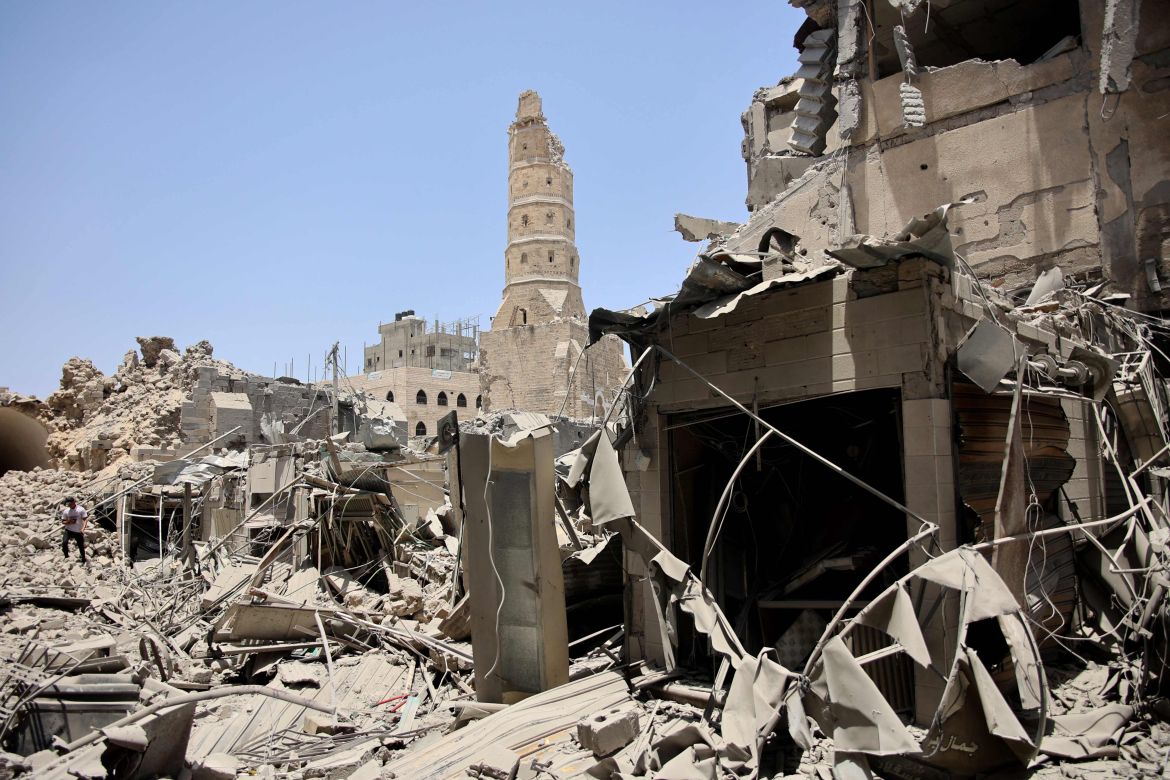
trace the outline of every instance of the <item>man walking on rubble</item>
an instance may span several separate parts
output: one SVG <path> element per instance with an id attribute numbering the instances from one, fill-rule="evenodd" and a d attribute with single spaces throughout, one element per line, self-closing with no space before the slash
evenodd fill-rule
<path id="1" fill-rule="evenodd" d="M 65 506 L 61 512 L 61 520 L 63 525 L 62 550 L 65 558 L 69 559 L 69 542 L 71 538 L 76 542 L 82 564 L 86 564 L 84 537 L 83 533 L 88 520 L 88 513 L 83 507 L 79 505 L 72 496 L 65 499 Z"/>

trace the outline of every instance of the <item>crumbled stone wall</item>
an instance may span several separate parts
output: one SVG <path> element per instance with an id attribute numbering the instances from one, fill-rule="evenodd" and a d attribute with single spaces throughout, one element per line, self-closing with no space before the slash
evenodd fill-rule
<path id="1" fill-rule="evenodd" d="M 281 422 L 287 433 L 301 425 L 297 435 L 310 438 L 324 438 L 330 434 L 330 414 L 324 408 L 332 404 L 325 392 L 304 384 L 279 381 L 245 372 L 230 366 L 209 366 L 200 368 L 189 398 L 182 403 L 181 412 L 184 445 L 204 444 L 237 425 L 244 425 L 243 429 L 232 436 L 226 443 L 239 444 L 257 444 L 266 441 L 263 431 L 265 423 Z M 212 400 L 215 393 L 238 393 L 246 395 L 251 405 L 251 416 L 227 415 L 232 421 L 230 425 L 217 427 Z"/>
<path id="2" fill-rule="evenodd" d="M 1170 20 L 1144 13 L 1138 28 L 1108 14 L 1118 3 L 1080 2 L 1080 38 L 1036 61 L 969 59 L 945 67 L 919 68 L 911 80 L 922 105 L 921 121 L 908 122 L 901 101 L 909 77 L 900 71 L 874 80 L 854 66 L 851 78 L 834 86 L 841 113 L 836 124 L 819 129 L 824 146 L 821 156 L 777 156 L 776 144 L 790 99 L 790 82 L 758 91 L 744 117 L 744 154 L 749 173 L 749 206 L 764 217 L 726 247 L 730 251 L 756 251 L 764 231 L 777 226 L 799 237 L 803 249 L 813 255 L 855 233 L 893 237 L 910 221 L 947 202 L 968 201 L 948 215 L 955 249 L 983 277 L 1010 291 L 1030 286 L 1039 273 L 1056 265 L 1083 285 L 1106 279 L 1140 309 L 1160 311 L 1170 307 L 1170 161 L 1163 119 L 1170 111 Z M 869 39 L 878 52 L 894 49 L 887 29 L 874 36 L 845 34 L 844 26 L 866 24 L 853 2 L 854 15 L 824 22 L 843 26 L 837 67 L 862 63 Z M 807 44 L 798 76 L 809 73 Z M 925 5 L 906 24 L 922 24 Z"/>
<path id="3" fill-rule="evenodd" d="M 282 420 L 288 432 L 312 412 L 329 404 L 325 394 L 295 383 L 277 381 L 244 372 L 229 363 L 212 358 L 212 347 L 206 340 L 188 347 L 181 355 L 169 337 L 139 337 L 140 351 L 128 351 L 114 374 L 106 376 L 88 359 L 72 357 L 64 365 L 59 389 L 42 402 L 23 398 L 20 411 L 39 420 L 50 431 L 44 446 L 48 455 L 59 468 L 96 472 L 118 463 L 133 453 L 176 456 L 214 438 L 214 423 L 210 401 L 212 392 L 244 393 L 253 410 L 246 420 L 238 408 L 223 417 L 228 429 L 243 424 L 240 436 L 224 445 L 262 442 L 262 421 Z M 321 411 L 300 429 L 302 435 L 319 438 L 329 434 L 329 414 Z"/>
<path id="4" fill-rule="evenodd" d="M 180 413 L 183 397 L 190 392 L 195 374 L 200 366 L 215 365 L 211 345 L 204 341 L 190 347 L 181 355 L 171 339 L 166 337 L 139 337 L 141 356 L 135 351 L 128 352 L 113 375 L 107 377 L 89 360 L 73 357 L 63 367 L 60 388 L 46 399 L 41 416 L 51 431 L 46 444 L 50 456 L 64 469 L 99 470 L 123 458 L 135 446 L 174 448 L 181 444 Z"/>

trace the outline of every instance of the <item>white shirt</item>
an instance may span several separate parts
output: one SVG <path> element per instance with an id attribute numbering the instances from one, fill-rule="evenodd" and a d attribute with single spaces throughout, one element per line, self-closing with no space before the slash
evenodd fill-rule
<path id="1" fill-rule="evenodd" d="M 78 533 L 82 531 L 82 525 L 88 516 L 87 511 L 79 504 L 71 509 L 68 507 L 63 508 L 61 514 L 61 519 L 71 521 L 64 526 L 65 530 Z"/>

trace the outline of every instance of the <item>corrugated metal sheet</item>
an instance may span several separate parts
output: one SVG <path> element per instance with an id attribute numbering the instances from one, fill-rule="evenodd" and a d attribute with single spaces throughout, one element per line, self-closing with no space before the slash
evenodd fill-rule
<path id="1" fill-rule="evenodd" d="M 962 501 L 978 515 L 979 520 L 974 532 L 977 542 L 993 537 L 995 507 L 1001 477 L 1012 399 L 1010 395 L 989 395 L 973 384 L 955 383 L 952 389 L 952 401 L 959 432 L 958 488 Z M 1025 584 L 1027 612 L 1037 630 L 1037 639 L 1042 645 L 1068 628 L 1076 598 L 1076 581 L 1072 540 L 1067 534 L 1038 539 L 1031 547 Z M 1023 398 L 1021 430 L 1030 484 L 1040 507 L 1050 506 L 1057 490 L 1071 479 L 1076 462 L 1069 454 L 1070 426 L 1059 399 L 1030 395 Z M 1037 530 L 1062 524 L 1060 518 L 1041 509 L 1029 512 L 1029 521 Z"/>
<path id="2" fill-rule="evenodd" d="M 276 734 L 288 728 L 298 732 L 307 709 L 298 705 L 257 696 L 238 696 L 223 700 L 216 709 L 238 713 L 220 720 L 205 718 L 196 721 L 187 750 L 187 757 L 202 757 L 214 753 L 232 753 L 263 737 Z M 349 659 L 339 660 L 335 667 L 338 707 L 344 711 L 370 712 L 377 703 L 397 694 L 405 693 L 413 681 L 405 679 L 409 669 L 389 662 L 384 656 L 370 652 L 350 664 Z M 322 687 L 297 690 L 296 693 L 324 705 L 329 705 L 331 694 L 329 686 L 326 682 Z"/>
<path id="3" fill-rule="evenodd" d="M 975 541 L 990 540 L 993 530 L 995 505 L 998 494 L 1012 401 L 1011 395 L 989 395 L 974 385 L 955 382 L 952 391 L 952 401 L 957 420 L 959 438 L 958 453 L 959 458 L 958 489 L 963 502 L 979 516 L 979 525 L 975 530 Z M 1067 452 L 1070 435 L 1069 423 L 1058 399 L 1032 395 L 1024 398 L 1022 428 L 1023 444 L 1032 487 L 1040 504 L 1048 502 L 1056 490 L 1071 478 L 1076 462 Z"/>
<path id="4" fill-rule="evenodd" d="M 865 665 L 865 670 L 894 710 L 899 713 L 913 713 L 914 703 L 913 662 L 905 653 L 897 653 L 871 662 Z M 856 625 L 849 634 L 850 650 L 856 658 L 891 645 L 893 641 L 885 633 L 875 628 L 863 625 Z"/>

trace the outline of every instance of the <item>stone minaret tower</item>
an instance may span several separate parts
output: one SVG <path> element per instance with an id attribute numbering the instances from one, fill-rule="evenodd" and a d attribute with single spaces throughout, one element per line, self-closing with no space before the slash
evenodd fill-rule
<path id="1" fill-rule="evenodd" d="M 480 383 L 485 410 L 510 408 L 578 418 L 601 418 L 627 371 L 621 343 L 611 335 L 586 350 L 589 333 L 579 280 L 580 262 L 574 240 L 573 174 L 563 159 L 564 149 L 559 139 L 548 129 L 538 93 L 527 90 L 520 95 L 516 116 L 508 131 L 509 187 L 503 299 L 489 330 L 480 333 Z"/>
<path id="2" fill-rule="evenodd" d="M 509 129 L 509 186 L 507 234 L 508 242 L 505 251 L 505 285 L 502 303 L 493 324 L 493 329 L 545 322 L 555 318 L 586 318 L 579 284 L 579 259 L 574 242 L 573 174 L 563 159 L 564 146 L 549 129 L 543 114 L 539 95 L 532 90 L 520 94 L 516 118 Z"/>

